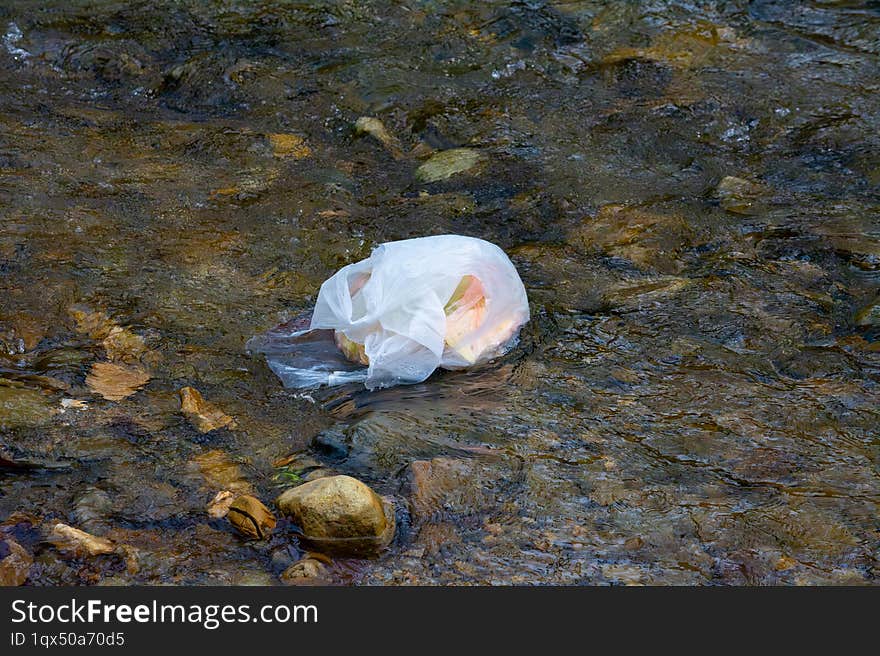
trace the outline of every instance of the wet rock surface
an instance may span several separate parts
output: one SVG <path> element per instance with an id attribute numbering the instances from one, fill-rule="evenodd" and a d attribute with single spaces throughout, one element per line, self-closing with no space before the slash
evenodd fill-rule
<path id="1" fill-rule="evenodd" d="M 0 542 L 0 569 L 10 581 L 36 585 L 263 583 L 316 578 L 330 583 L 781 584 L 877 584 L 878 475 L 880 231 L 877 218 L 879 17 L 866 3 L 682 2 L 223 3 L 101 0 L 84 4 L 51 0 L 5 7 L 0 44 Z M 533 318 L 510 357 L 470 372 L 440 372 L 421 385 L 369 393 L 352 387 L 292 394 L 243 346 L 250 337 L 308 313 L 322 280 L 384 241 L 451 232 L 487 238 L 509 252 L 527 286 Z M 224 492 L 269 500 L 321 472 L 354 476 L 394 502 L 395 539 L 368 558 L 312 559 L 293 519 L 281 517 L 265 540 L 246 539 L 230 522 Z M 76 556 L 47 540 L 57 523 L 113 543 L 113 553 Z M 187 387 L 208 404 L 182 411 L 179 391 Z"/>
<path id="2" fill-rule="evenodd" d="M 278 508 L 300 527 L 306 540 L 322 547 L 326 550 L 354 555 L 363 555 L 379 551 L 390 542 L 394 534 L 393 512 L 389 513 L 383 500 L 364 483 L 350 476 L 339 475 L 319 477 L 282 493 L 276 501 Z"/>
<path id="3" fill-rule="evenodd" d="M 33 563 L 33 558 L 22 546 L 10 538 L 0 539 L 0 586 L 18 586 L 24 584 Z"/>
<path id="4" fill-rule="evenodd" d="M 326 564 L 315 558 L 304 558 L 287 568 L 280 576 L 281 581 L 289 585 L 317 585 L 326 584 L 330 579 L 329 573 Z"/>
<path id="5" fill-rule="evenodd" d="M 232 501 L 228 508 L 226 515 L 233 526 L 246 537 L 262 540 L 270 536 L 276 525 L 276 519 L 270 510 L 258 499 L 249 495 L 241 495 Z"/>

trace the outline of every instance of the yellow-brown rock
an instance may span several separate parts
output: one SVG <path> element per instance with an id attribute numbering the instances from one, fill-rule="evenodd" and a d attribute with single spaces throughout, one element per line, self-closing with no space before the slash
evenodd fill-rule
<path id="1" fill-rule="evenodd" d="M 275 527 L 277 521 L 271 511 L 258 499 L 249 495 L 241 495 L 234 500 L 229 508 L 227 516 L 230 522 L 240 532 L 246 536 L 255 539 L 265 539 L 271 534 Z"/>
<path id="2" fill-rule="evenodd" d="M 330 551 L 351 553 L 374 550 L 384 546 L 393 538 L 394 528 L 393 515 L 375 492 L 362 482 L 349 476 L 340 475 L 320 478 L 285 491 L 275 503 L 283 513 L 290 516 L 302 530 L 305 539 Z"/>

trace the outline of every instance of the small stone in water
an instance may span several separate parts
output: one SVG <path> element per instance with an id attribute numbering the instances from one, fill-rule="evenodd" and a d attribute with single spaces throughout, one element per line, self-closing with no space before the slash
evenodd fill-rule
<path id="1" fill-rule="evenodd" d="M 228 514 L 230 507 L 235 499 L 235 494 L 228 490 L 224 490 L 217 493 L 213 499 L 207 504 L 207 512 L 210 517 L 217 519 L 224 517 Z"/>
<path id="2" fill-rule="evenodd" d="M 422 182 L 429 183 L 444 180 L 456 174 L 470 170 L 482 161 L 483 157 L 478 151 L 465 148 L 456 148 L 437 153 L 416 169 L 416 178 Z"/>
<path id="3" fill-rule="evenodd" d="M 184 387 L 179 392 L 181 403 L 181 410 L 193 424 L 199 432 L 204 434 L 222 427 L 234 428 L 235 424 L 234 419 L 226 414 L 215 405 L 205 400 L 195 388 L 189 387 Z"/>
<path id="4" fill-rule="evenodd" d="M 0 586 L 6 587 L 13 586 L 20 586 L 26 581 L 33 559 L 27 551 L 11 538 L 0 540 Z"/>
<path id="5" fill-rule="evenodd" d="M 229 456 L 226 452 L 219 450 L 211 450 L 196 456 L 193 462 L 210 487 L 214 489 L 225 489 L 240 494 L 250 494 L 253 490 L 251 484 L 243 477 L 240 467 Z"/>
<path id="6" fill-rule="evenodd" d="M 85 381 L 89 388 L 106 399 L 112 401 L 118 401 L 134 394 L 150 380 L 150 375 L 140 367 L 108 362 L 97 362 L 93 366 Z"/>
<path id="7" fill-rule="evenodd" d="M 359 134 L 368 134 L 384 145 L 396 160 L 403 156 L 398 140 L 388 132 L 381 120 L 374 117 L 363 116 L 358 119 L 355 124 L 355 131 Z"/>
<path id="8" fill-rule="evenodd" d="M 93 556 L 113 553 L 116 548 L 113 542 L 105 538 L 95 536 L 62 523 L 56 523 L 47 537 L 48 541 L 61 551 L 68 553 L 76 557 Z"/>
<path id="9" fill-rule="evenodd" d="M 273 153 L 275 157 L 292 157 L 295 159 L 302 159 L 308 157 L 312 151 L 300 135 L 277 133 L 268 135 L 269 142 L 273 149 Z"/>
<path id="10" fill-rule="evenodd" d="M 294 585 L 312 585 L 326 582 L 326 568 L 324 564 L 315 558 L 305 558 L 290 566 L 282 573 L 280 577 L 283 582 Z"/>
<path id="11" fill-rule="evenodd" d="M 147 352 L 147 347 L 143 338 L 126 328 L 115 326 L 109 332 L 102 342 L 108 358 L 113 361 L 134 362 Z"/>
<path id="12" fill-rule="evenodd" d="M 855 321 L 858 326 L 865 327 L 880 326 L 880 297 L 873 302 L 864 307 L 856 314 Z"/>
<path id="13" fill-rule="evenodd" d="M 248 537 L 256 539 L 266 539 L 274 529 L 276 522 L 274 515 L 259 499 L 249 495 L 241 495 L 234 500 L 230 506 L 227 517 L 236 529 Z"/>
<path id="14" fill-rule="evenodd" d="M 100 311 L 96 311 L 84 305 L 75 305 L 69 308 L 68 314 L 75 320 L 77 332 L 87 335 L 93 339 L 105 339 L 116 325 L 105 312 Z"/>

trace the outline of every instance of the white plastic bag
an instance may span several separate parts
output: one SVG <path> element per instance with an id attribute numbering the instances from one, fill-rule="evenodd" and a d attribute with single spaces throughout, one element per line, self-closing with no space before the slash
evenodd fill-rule
<path id="1" fill-rule="evenodd" d="M 453 369 L 484 363 L 510 350 L 522 325 L 530 319 L 526 291 L 512 263 L 500 248 L 484 240 L 452 234 L 386 243 L 376 248 L 368 259 L 344 267 L 322 284 L 308 331 L 274 332 L 255 349 L 267 354 L 270 365 L 288 386 L 299 387 L 362 381 L 370 388 L 424 381 L 438 367 Z M 347 355 L 369 365 L 364 370 L 353 367 L 336 353 L 329 358 L 320 356 L 319 348 L 326 349 L 331 338 Z M 314 334 L 319 331 L 331 331 L 319 337 Z M 284 337 L 297 339 L 285 342 Z"/>

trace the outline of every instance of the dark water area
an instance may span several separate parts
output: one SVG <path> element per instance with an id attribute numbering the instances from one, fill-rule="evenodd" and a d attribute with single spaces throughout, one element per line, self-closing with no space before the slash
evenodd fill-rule
<path id="1" fill-rule="evenodd" d="M 357 476 L 394 503 L 396 539 L 376 558 L 325 558 L 328 581 L 344 584 L 876 584 L 880 572 L 880 2 L 499 2 L 6 1 L 0 7 L 0 557 L 20 554 L 25 584 L 279 584 L 281 573 L 308 550 L 285 519 L 268 540 L 248 540 L 204 508 L 221 488 L 247 489 L 269 506 L 283 489 L 317 469 Z M 246 353 L 246 340 L 309 310 L 323 280 L 384 242 L 448 232 L 495 241 L 512 257 L 528 290 L 532 316 L 513 354 L 470 372 L 439 372 L 422 384 L 370 392 L 356 385 L 307 392 L 283 389 L 262 358 Z M 49 535 L 59 521 L 122 546 L 110 554 L 66 554 Z M 437 181 L 416 173 L 432 155 L 455 147 L 480 154 L 478 164 Z M 179 389 L 193 387 L 226 419 L 206 433 L 180 409 Z M 361 117 L 375 117 L 386 131 L 355 129 Z"/>

